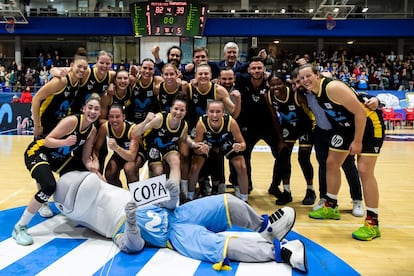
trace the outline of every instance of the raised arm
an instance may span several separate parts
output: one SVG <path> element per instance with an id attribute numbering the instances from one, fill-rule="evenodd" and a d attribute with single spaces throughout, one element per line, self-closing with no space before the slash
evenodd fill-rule
<path id="1" fill-rule="evenodd" d="M 115 139 L 111 138 L 109 138 L 109 140 L 108 147 L 115 152 L 123 159 L 127 161 L 133 161 L 135 160 L 139 145 L 139 142 L 140 136 L 135 136 L 131 137 L 130 142 L 129 149 L 126 149 L 122 147 L 117 144 Z"/>
<path id="2" fill-rule="evenodd" d="M 146 117 L 144 121 L 136 125 L 133 129 L 132 134 L 131 132 L 131 137 L 135 137 L 137 136 L 139 137 L 148 130 L 151 129 L 155 128 L 159 128 L 162 122 L 162 117 L 161 113 L 155 114 L 151 112 L 149 112 Z"/>
<path id="3" fill-rule="evenodd" d="M 232 100 L 231 101 L 230 95 L 226 89 L 223 86 L 216 84 L 216 90 L 217 100 L 219 100 L 223 102 L 225 106 L 225 108 L 229 111 L 231 116 L 235 118 L 239 116 L 241 109 L 241 100 L 237 100 L 234 104 Z"/>
<path id="4" fill-rule="evenodd" d="M 65 87 L 67 82 L 66 78 L 52 78 L 51 80 L 42 87 L 40 89 L 35 95 L 32 100 L 31 108 L 32 114 L 32 118 L 34 126 L 34 136 L 37 137 L 42 134 L 40 115 L 40 108 L 41 102 L 54 93 L 61 90 L 61 89 Z"/>

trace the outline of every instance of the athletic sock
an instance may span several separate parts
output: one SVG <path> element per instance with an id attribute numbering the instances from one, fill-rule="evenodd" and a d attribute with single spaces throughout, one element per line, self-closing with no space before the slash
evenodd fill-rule
<path id="1" fill-rule="evenodd" d="M 313 185 L 307 185 L 307 189 L 310 190 L 314 190 Z"/>
<path id="2" fill-rule="evenodd" d="M 291 192 L 290 188 L 290 184 L 285 185 L 287 184 L 283 184 L 283 188 L 285 192 L 286 190 L 289 194 Z"/>
<path id="3" fill-rule="evenodd" d="M 378 213 L 376 213 L 372 211 L 367 209 L 367 214 L 366 221 L 368 221 L 370 225 L 378 225 Z"/>
<path id="4" fill-rule="evenodd" d="M 328 207 L 335 208 L 337 205 L 337 195 L 335 195 L 327 193 L 326 196 L 325 206 Z"/>
<path id="5" fill-rule="evenodd" d="M 21 226 L 27 226 L 34 216 L 35 214 L 30 213 L 27 209 L 28 208 L 26 208 L 20 219 L 17 224 Z"/>

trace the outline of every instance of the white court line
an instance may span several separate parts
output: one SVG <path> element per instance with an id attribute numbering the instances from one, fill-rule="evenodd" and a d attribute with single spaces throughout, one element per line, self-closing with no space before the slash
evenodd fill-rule
<path id="1" fill-rule="evenodd" d="M 88 239 L 88 240 L 69 252 L 65 255 L 36 275 L 61 275 L 70 271 L 70 275 L 92 275 L 100 269 L 105 269 L 105 263 L 116 255 L 119 251 L 118 247 L 110 240 L 102 240 Z"/>
<path id="2" fill-rule="evenodd" d="M 19 259 L 27 255 L 41 247 L 56 237 L 56 235 L 51 232 L 52 225 L 56 226 L 63 223 L 63 216 L 55 216 L 33 227 L 29 228 L 29 233 L 32 234 L 36 233 L 34 236 L 34 244 L 30 246 L 23 246 L 16 244 L 15 240 L 11 237 L 7 239 L 0 243 L 0 270 L 15 262 Z"/>
<path id="3" fill-rule="evenodd" d="M 26 189 L 21 189 L 17 190 L 7 196 L 7 198 L 3 200 L 0 200 L 0 204 L 2 204 L 6 202 L 11 200 L 14 197 L 22 193 L 26 192 Z"/>
<path id="4" fill-rule="evenodd" d="M 178 254 L 178 253 L 172 250 L 163 248 L 157 251 L 157 252 L 146 264 L 139 272 L 137 275 L 143 276 L 166 275 L 172 275 L 189 276 L 194 275 L 194 273 L 200 264 L 201 262 Z"/>

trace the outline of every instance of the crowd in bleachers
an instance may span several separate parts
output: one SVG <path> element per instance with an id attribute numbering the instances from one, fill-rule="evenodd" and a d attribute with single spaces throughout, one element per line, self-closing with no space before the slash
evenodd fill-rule
<path id="1" fill-rule="evenodd" d="M 350 56 L 346 50 L 340 51 L 335 51 L 329 54 L 324 50 L 320 50 L 304 55 L 309 61 L 319 66 L 322 72 L 331 72 L 333 77 L 341 80 L 350 86 L 358 90 L 388 90 L 413 91 L 414 75 L 414 50 L 401 56 L 392 51 L 386 53 L 382 51 L 376 56 L 371 56 L 367 54 Z M 69 60 L 62 61 L 57 50 L 53 53 L 39 54 L 37 64 L 26 65 L 12 61 L 7 65 L 2 53 L 0 53 L 0 92 L 22 92 L 27 86 L 31 87 L 34 93 L 50 79 L 49 68 L 57 66 L 68 66 Z M 270 52 L 266 60 L 267 68 L 280 70 L 288 75 L 295 65 L 295 60 L 303 55 L 290 54 L 285 57 L 273 57 Z M 130 64 L 121 63 L 113 65 L 115 70 Z"/>

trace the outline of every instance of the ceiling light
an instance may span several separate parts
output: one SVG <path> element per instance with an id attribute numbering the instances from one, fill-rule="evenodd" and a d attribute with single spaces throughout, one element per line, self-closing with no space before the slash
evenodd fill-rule
<path id="1" fill-rule="evenodd" d="M 274 40 L 273 43 L 275 44 L 279 44 L 280 42 L 280 40 Z"/>
<path id="2" fill-rule="evenodd" d="M 362 13 L 366 13 L 368 11 L 368 7 L 364 7 L 362 10 Z"/>
<path id="3" fill-rule="evenodd" d="M 308 10 L 309 13 L 313 13 L 314 12 L 314 8 L 313 10 L 312 8 Z"/>
<path id="4" fill-rule="evenodd" d="M 235 13 L 235 10 L 233 9 L 229 12 L 234 13 Z"/>
<path id="5" fill-rule="evenodd" d="M 333 11 L 334 12 L 336 13 L 339 12 L 339 8 L 334 8 Z"/>
<path id="6" fill-rule="evenodd" d="M 347 40 L 346 44 L 350 45 L 354 44 L 354 41 L 352 40 L 348 41 Z"/>
<path id="7" fill-rule="evenodd" d="M 283 7 L 280 11 L 280 13 L 284 14 L 286 11 Z"/>
<path id="8" fill-rule="evenodd" d="M 253 12 L 257 13 L 260 13 L 260 10 L 257 9 Z"/>

